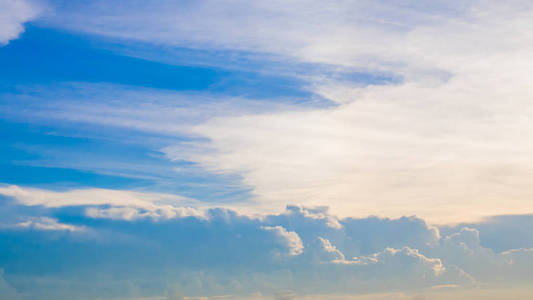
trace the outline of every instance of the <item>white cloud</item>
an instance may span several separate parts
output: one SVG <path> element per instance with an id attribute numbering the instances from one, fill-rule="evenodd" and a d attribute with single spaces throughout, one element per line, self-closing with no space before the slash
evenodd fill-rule
<path id="1" fill-rule="evenodd" d="M 261 228 L 266 231 L 273 232 L 276 236 L 288 249 L 288 255 L 295 256 L 300 255 L 303 251 L 304 247 L 301 239 L 296 232 L 288 231 L 282 226 L 262 226 Z"/>
<path id="2" fill-rule="evenodd" d="M 329 211 L 329 207 L 316 207 L 312 208 L 306 207 L 299 205 L 288 205 L 285 212 L 288 217 L 297 217 L 295 216 L 301 217 L 304 219 L 310 219 L 319 221 L 324 223 L 328 227 L 335 229 L 339 229 L 343 227 L 339 222 L 338 218 L 332 215 Z"/>
<path id="3" fill-rule="evenodd" d="M 346 259 L 343 253 L 336 248 L 329 240 L 319 237 L 320 247 L 330 255 L 328 260 L 321 262 L 336 265 L 340 267 L 344 266 L 349 269 L 338 269 L 336 272 L 342 271 L 353 275 L 345 275 L 343 280 L 348 280 L 357 274 L 357 278 L 363 278 L 379 275 L 381 280 L 386 282 L 390 281 L 392 285 L 415 286 L 453 285 L 464 286 L 469 286 L 476 282 L 473 277 L 456 266 L 452 265 L 445 267 L 441 259 L 428 257 L 422 254 L 418 249 L 414 249 L 407 246 L 397 249 L 388 247 L 379 252 L 350 259 Z M 403 274 L 402 278 L 398 278 L 397 274 Z"/>
<path id="4" fill-rule="evenodd" d="M 438 276 L 444 273 L 446 270 L 439 258 L 428 258 L 423 255 L 416 249 L 412 249 L 408 247 L 405 247 L 401 249 L 387 248 L 383 251 L 370 256 L 354 257 L 352 260 L 336 261 L 336 263 L 340 263 L 360 265 L 379 264 L 387 264 L 389 263 L 398 264 L 400 268 L 409 268 L 409 265 L 414 264 L 419 264 L 423 267 L 421 276 L 431 275 L 432 276 Z M 428 269 L 430 272 L 426 273 Z"/>
<path id="5" fill-rule="evenodd" d="M 435 223 L 451 223 L 479 219 L 488 215 L 529 213 L 533 211 L 530 199 L 533 192 L 527 180 L 533 168 L 533 162 L 528 155 L 533 149 L 533 127 L 530 121 L 532 85 L 529 74 L 533 69 L 529 54 L 533 48 L 531 32 L 533 9 L 524 2 L 512 1 L 505 4 L 475 2 L 459 14 L 451 17 L 433 16 L 429 22 L 407 22 L 408 29 L 388 30 L 372 25 L 378 32 L 371 36 L 364 36 L 366 26 L 358 27 L 348 23 L 336 24 L 340 34 L 327 37 L 308 31 L 306 35 L 317 39 L 299 58 L 362 68 L 371 59 L 361 60 L 370 56 L 389 62 L 372 70 L 383 68 L 403 76 L 404 81 L 394 85 L 361 87 L 342 82 L 315 82 L 316 92 L 336 102 L 338 106 L 325 109 L 256 114 L 238 117 L 214 118 L 193 128 L 192 133 L 208 139 L 207 143 L 195 145 L 188 152 L 170 147 L 165 149 L 170 159 L 186 159 L 196 162 L 212 172 L 241 174 L 245 185 L 251 188 L 262 209 L 283 207 L 287 202 L 315 205 L 328 203 L 336 214 L 361 216 L 372 215 L 396 217 L 415 214 Z M 325 12 L 330 22 L 337 19 Z M 406 16 L 401 9 L 397 16 Z"/>
<path id="6" fill-rule="evenodd" d="M 8 44 L 12 40 L 18 38 L 20 34 L 24 31 L 24 23 L 25 23 L 35 18 L 40 12 L 41 8 L 29 1 L 25 0 L 0 0 L 0 46 Z"/>
<path id="7" fill-rule="evenodd" d="M 530 55 L 533 45 L 533 9 L 529 1 L 400 1 L 396 2 L 366 1 L 334 1 L 325 5 L 311 1 L 300 0 L 264 3 L 243 1 L 202 1 L 189 4 L 170 2 L 116 2 L 111 5 L 104 2 L 68 6 L 66 10 L 48 19 L 49 24 L 100 34 L 149 42 L 209 49 L 237 49 L 278 55 L 291 62 L 325 63 L 341 71 L 363 70 L 372 73 L 386 72 L 403 79 L 395 84 L 362 87 L 344 80 L 305 77 L 313 91 L 337 104 L 333 107 L 279 110 L 280 108 L 242 109 L 241 102 L 212 109 L 218 111 L 184 125 L 182 117 L 190 110 L 194 116 L 206 115 L 207 107 L 172 110 L 164 106 L 144 105 L 140 110 L 106 104 L 81 113 L 87 106 L 57 108 L 59 116 L 75 116 L 80 121 L 133 128 L 156 133 L 185 134 L 206 142 L 180 144 L 162 149 L 170 159 L 192 161 L 210 172 L 242 176 L 243 187 L 251 189 L 253 196 L 247 211 L 279 212 L 289 203 L 311 206 L 328 205 L 336 215 L 361 217 L 371 215 L 394 217 L 417 215 L 433 223 L 453 223 L 473 221 L 495 214 L 520 214 L 533 212 L 533 206 L 529 200 L 533 194 L 528 181 L 533 165 L 529 154 L 533 149 L 533 125 L 530 120 L 532 84 L 529 74 L 533 71 Z M 224 116 L 220 111 L 230 111 L 232 115 Z"/>
<path id="8" fill-rule="evenodd" d="M 329 240 L 321 237 L 318 237 L 319 242 L 321 243 L 322 249 L 326 251 L 331 257 L 332 258 L 331 260 L 335 261 L 344 262 L 345 258 L 344 254 L 340 251 L 333 245 L 331 243 Z"/>
<path id="9" fill-rule="evenodd" d="M 441 258 L 443 262 L 461 267 L 466 272 L 481 282 L 493 282 L 503 277 L 518 284 L 521 282 L 531 280 L 533 274 L 531 271 L 531 263 L 533 260 L 533 249 L 520 248 L 502 252 L 497 252 L 489 248 L 483 247 L 481 243 L 478 230 L 471 228 L 463 228 L 458 232 L 442 238 L 439 245 L 425 249 L 426 253 Z"/>
<path id="10" fill-rule="evenodd" d="M 315 210 L 302 207 L 289 207 L 285 213 L 256 218 L 221 209 L 208 209 L 203 217 L 145 219 L 140 222 L 126 215 L 134 215 L 136 211 L 113 205 L 101 215 L 84 214 L 83 210 L 61 209 L 55 204 L 50 206 L 28 207 L 25 202 L 17 201 L 18 209 L 9 209 L 10 212 L 21 212 L 26 215 L 25 221 L 18 222 L 18 226 L 35 230 L 17 230 L 17 242 L 13 244 L 10 239 L 0 239 L 0 246 L 5 248 L 14 263 L 22 259 L 40 262 L 61 249 L 70 249 L 65 273 L 91 263 L 91 280 L 84 280 L 82 285 L 72 284 L 60 274 L 54 273 L 55 267 L 44 264 L 42 272 L 53 272 L 56 281 L 37 278 L 20 274 L 13 286 L 17 288 L 35 282 L 42 282 L 34 289 L 23 289 L 30 295 L 46 294 L 55 299 L 72 299 L 74 295 L 86 295 L 92 287 L 105 286 L 111 292 L 118 289 L 123 297 L 134 297 L 139 294 L 136 285 L 143 286 L 148 282 L 180 282 L 179 291 L 188 296 L 236 295 L 243 296 L 259 291 L 268 298 L 282 291 L 304 291 L 308 295 L 353 293 L 364 300 L 363 294 L 402 291 L 406 297 L 420 294 L 443 295 L 453 290 L 460 290 L 467 295 L 473 295 L 469 289 L 478 289 L 481 294 L 489 287 L 501 287 L 519 295 L 519 288 L 529 284 L 533 275 L 531 263 L 533 255 L 532 249 L 516 249 L 500 253 L 482 246 L 479 232 L 471 227 L 441 237 L 436 228 L 428 226 L 418 218 L 403 218 L 396 220 L 371 218 L 359 219 L 339 219 L 332 216 L 323 207 Z M 76 231 L 80 229 L 92 233 L 83 237 L 68 235 L 53 243 L 46 242 L 58 231 Z M 33 253 L 30 246 L 37 242 L 42 244 L 42 252 Z M 0 235 L 13 235 L 12 228 L 0 228 Z M 340 226 L 331 227 L 326 219 L 334 219 Z M 146 271 L 132 274 L 125 266 Z M 13 247 L 28 249 L 17 253 Z M 109 219 L 104 221 L 93 220 L 94 217 Z M 95 250 L 100 251 L 98 256 L 90 255 Z M 105 272 L 106 276 L 99 276 L 98 271 Z M 298 292 L 295 297 L 306 297 Z M 116 281 L 108 281 L 111 275 Z M 146 296 L 155 294 L 147 291 Z"/>
<path id="11" fill-rule="evenodd" d="M 59 223 L 56 219 L 45 217 L 39 217 L 37 218 L 30 218 L 29 220 L 15 224 L 13 227 L 18 228 L 25 228 L 37 230 L 58 231 L 72 231 L 70 232 L 78 231 L 82 231 L 86 228 L 83 227 L 66 224 Z"/>
<path id="12" fill-rule="evenodd" d="M 43 206 L 49 208 L 56 208 L 68 206 L 110 206 L 108 207 L 90 207 L 86 209 L 87 216 L 98 218 L 124 219 L 129 220 L 146 217 L 167 219 L 171 218 L 193 216 L 202 217 L 201 204 L 197 201 L 176 195 L 127 191 L 103 189 L 82 189 L 57 192 L 53 191 L 30 188 L 25 188 L 13 185 L 8 186 L 0 186 L 0 194 L 14 199 L 20 204 L 27 206 Z M 199 209 L 191 208 L 193 204 L 197 205 Z"/>
<path id="13" fill-rule="evenodd" d="M 447 284 L 458 284 L 462 286 L 478 282 L 487 283 L 496 282 L 499 273 L 519 283 L 531 279 L 532 248 L 514 249 L 500 253 L 482 246 L 478 229 L 464 228 L 452 234 L 441 237 L 437 229 L 416 218 L 403 218 L 396 220 L 371 218 L 363 219 L 340 219 L 330 214 L 326 208 L 310 208 L 289 206 L 284 213 L 277 215 L 249 216 L 239 215 L 232 211 L 216 209 L 201 209 L 181 206 L 188 201 L 170 195 L 95 189 L 56 192 L 12 186 L 0 187 L 0 194 L 14 199 L 16 205 L 27 207 L 38 206 L 47 209 L 58 209 L 63 207 L 78 206 L 84 207 L 84 217 L 134 221 L 141 218 L 147 218 L 163 222 L 190 216 L 191 227 L 204 223 L 214 227 L 229 226 L 230 231 L 222 230 L 224 234 L 216 239 L 226 240 L 232 248 L 255 243 L 249 231 L 269 233 L 264 237 L 255 233 L 262 242 L 256 246 L 266 253 L 270 253 L 276 262 L 280 257 L 296 272 L 302 271 L 298 265 L 326 274 L 347 274 L 343 280 L 361 280 L 367 276 L 387 276 L 388 280 L 402 286 L 408 286 L 407 281 L 412 280 L 413 286 L 423 286 Z M 25 228 L 42 231 L 84 231 L 91 228 L 77 224 L 65 224 L 52 217 L 24 213 L 21 221 L 12 222 L 2 228 Z M 399 280 L 397 274 L 407 271 L 412 275 L 406 282 Z M 294 266 L 291 260 L 297 258 L 301 259 Z M 202 244 L 209 241 L 197 237 Z M 254 258 L 254 253 L 250 252 L 249 259 Z M 221 249 L 221 255 L 228 255 Z M 17 219 L 17 214 L 10 216 Z"/>
<path id="14" fill-rule="evenodd" d="M 87 216 L 93 218 L 99 218 L 121 220 L 134 220 L 144 218 L 152 218 L 156 219 L 163 218 L 175 218 L 191 216 L 203 216 L 200 211 L 190 207 L 169 207 L 150 209 L 149 210 L 136 208 L 129 206 L 121 206 L 117 207 L 112 207 L 104 208 L 90 207 L 85 210 Z"/>
<path id="15" fill-rule="evenodd" d="M 244 185 L 251 187 L 255 200 L 247 205 L 260 211 L 279 211 L 287 202 L 308 205 L 331 205 L 333 213 L 342 216 L 388 216 L 419 215 L 436 224 L 473 220 L 489 215 L 533 212 L 531 179 L 533 143 L 531 61 L 533 12 L 530 1 L 396 1 L 337 1 L 326 4 L 301 0 L 260 2 L 233 1 L 229 2 L 202 1 L 177 7 L 174 2 L 122 2 L 115 6 L 100 1 L 84 10 L 68 12 L 60 23 L 84 31 L 147 41 L 208 48 L 227 48 L 272 53 L 296 61 L 327 63 L 344 70 L 387 71 L 404 79 L 395 85 L 361 87 L 332 80 L 308 79 L 314 91 L 338 104 L 333 107 L 296 110 L 259 112 L 252 109 L 229 116 L 213 114 L 205 121 L 197 109 L 192 126 L 177 124 L 174 117 L 187 115 L 186 110 L 168 111 L 164 105 L 144 106 L 137 110 L 107 104 L 107 111 L 95 106 L 78 120 L 166 134 L 185 134 L 208 139 L 204 143 L 164 148 L 169 158 L 192 160 L 211 172 L 242 175 Z M 437 229 L 416 218 L 388 219 L 338 219 L 322 208 L 312 209 L 291 205 L 285 213 L 254 219 L 226 210 L 212 211 L 210 223 L 201 210 L 186 207 L 202 204 L 176 195 L 97 189 L 81 189 L 61 192 L 1 185 L 0 194 L 15 199 L 19 205 L 49 209 L 70 206 L 87 206 L 84 217 L 110 219 L 107 230 L 139 235 L 145 250 L 154 244 L 158 254 L 169 254 L 167 271 L 178 265 L 207 268 L 185 273 L 190 290 L 225 292 L 253 287 L 268 290 L 286 286 L 309 290 L 368 291 L 419 288 L 451 289 L 472 283 L 501 284 L 531 283 L 533 250 L 515 249 L 500 253 L 482 246 L 479 232 L 471 227 L 443 237 Z M 431 299 L 472 299 L 505 298 L 507 291 L 491 294 L 487 289 L 470 292 L 429 292 Z M 75 230 L 53 218 L 39 217 L 18 223 L 19 227 L 47 230 Z M 114 228 L 113 220 L 133 220 L 146 217 L 161 220 L 146 232 L 137 232 L 133 222 L 122 222 Z M 360 299 L 425 299 L 417 295 L 399 294 L 362 295 Z M 280 265 L 264 254 L 280 248 L 288 254 Z M 132 264 L 151 258 L 128 244 L 127 252 L 142 258 Z M 532 293 L 513 290 L 515 298 L 527 299 Z M 174 232 L 191 233 L 171 235 L 157 229 L 162 224 Z M 60 113 L 80 112 L 88 106 L 74 106 Z M 317 265 L 313 255 L 316 247 L 324 254 Z M 169 218 L 193 216 L 182 223 Z M 227 271 L 226 259 L 234 273 Z"/>

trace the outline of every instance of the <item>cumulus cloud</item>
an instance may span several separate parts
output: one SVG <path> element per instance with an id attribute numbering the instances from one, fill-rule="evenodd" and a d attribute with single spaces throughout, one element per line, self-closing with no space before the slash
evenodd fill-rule
<path id="1" fill-rule="evenodd" d="M 183 297 L 213 297 L 219 295 L 233 295 L 237 299 L 260 292 L 258 299 L 271 299 L 280 294 L 293 294 L 298 299 L 312 294 L 332 296 L 346 294 L 366 294 L 402 291 L 426 291 L 431 295 L 437 291 L 478 288 L 486 286 L 514 284 L 525 285 L 531 277 L 532 249 L 514 249 L 503 253 L 481 246 L 479 232 L 472 227 L 442 236 L 437 229 L 416 218 L 382 219 L 372 217 L 363 219 L 337 218 L 324 208 L 311 208 L 290 206 L 281 214 L 257 217 L 242 215 L 228 209 L 206 209 L 202 217 L 194 216 L 171 218 L 117 218 L 112 215 L 90 215 L 83 208 L 72 211 L 71 206 L 59 207 L 45 207 L 34 213 L 48 216 L 35 216 L 19 223 L 35 231 L 0 228 L 0 245 L 5 251 L 0 256 L 0 265 L 20 269 L 27 260 L 40 266 L 40 276 L 35 276 L 33 267 L 29 267 L 9 281 L 16 290 L 24 290 L 28 299 L 36 295 L 49 295 L 54 299 L 71 299 L 77 294 L 79 299 L 112 298 L 119 294 L 130 298 L 178 296 Z M 57 231 L 70 231 L 65 225 L 87 229 L 75 235 L 53 235 Z M 78 271 L 84 284 L 68 281 L 72 270 Z M 35 242 L 41 245 L 39 252 L 33 251 Z M 66 265 L 58 270 L 57 261 Z M 40 283 L 31 289 L 27 286 L 32 283 Z M 24 201 L 14 204 L 25 207 Z M 153 286 L 154 282 L 165 284 Z"/>
<path id="2" fill-rule="evenodd" d="M 354 257 L 353 260 L 345 261 L 338 261 L 338 263 L 354 264 L 359 265 L 382 264 L 386 264 L 389 262 L 393 262 L 399 264 L 399 267 L 403 269 L 409 268 L 409 265 L 415 264 L 420 264 L 423 268 L 423 275 L 425 278 L 427 270 L 429 270 L 429 276 L 438 276 L 444 273 L 445 269 L 440 259 L 428 258 L 423 255 L 416 249 L 412 249 L 408 247 L 405 247 L 401 249 L 386 248 L 383 252 L 373 254 L 372 256 Z M 399 257 L 398 261 L 395 260 Z"/>
<path id="3" fill-rule="evenodd" d="M 35 18 L 40 12 L 41 8 L 30 1 L 24 0 L 1 0 L 0 3 L 1 10 L 0 11 L 0 46 L 5 45 L 10 41 L 19 37 L 19 36 L 24 30 L 24 23 L 25 23 Z"/>
<path id="4" fill-rule="evenodd" d="M 304 245 L 303 247 L 302 241 L 298 234 L 294 232 L 290 232 L 281 226 L 263 226 L 262 229 L 268 231 L 273 232 L 276 236 L 278 238 L 283 242 L 288 249 L 288 254 L 294 256 L 301 254 L 303 251 Z"/>
<path id="5" fill-rule="evenodd" d="M 497 216 L 486 218 L 480 222 L 474 223 L 465 223 L 449 226 L 441 227 L 441 230 L 444 235 L 452 234 L 459 231 L 463 228 L 474 228 L 481 232 L 483 236 L 480 240 L 481 244 L 486 248 L 490 248 L 498 252 L 502 252 L 510 249 L 525 248 L 529 248 L 533 247 L 533 216 L 525 214 L 526 215 L 515 215 Z"/>
<path id="6" fill-rule="evenodd" d="M 444 263 L 459 266 L 466 272 L 481 282 L 489 282 L 504 278 L 508 281 L 519 282 L 522 280 L 529 280 L 533 275 L 529 270 L 529 262 L 533 260 L 533 251 L 529 248 L 522 248 L 499 252 L 481 245 L 480 234 L 477 229 L 465 227 L 458 232 L 446 236 L 441 239 L 439 245 L 425 249 L 425 253 L 441 258 Z M 517 260 L 521 262 L 516 264 Z"/>
<path id="7" fill-rule="evenodd" d="M 315 207 L 311 208 L 302 206 L 288 205 L 286 208 L 286 212 L 287 216 L 292 218 L 297 217 L 304 219 L 309 219 L 316 220 L 324 224 L 328 227 L 335 229 L 339 229 L 343 227 L 339 222 L 337 218 L 333 216 L 329 213 L 329 207 Z"/>
<path id="8" fill-rule="evenodd" d="M 304 282 L 308 279 L 307 268 L 331 276 L 347 275 L 339 283 L 380 274 L 390 274 L 390 280 L 397 281 L 398 272 L 407 270 L 414 275 L 409 280 L 422 286 L 445 284 L 470 284 L 474 282 L 493 282 L 496 269 L 509 278 L 531 278 L 529 263 L 533 258 L 530 248 L 514 249 L 502 252 L 482 246 L 479 231 L 472 227 L 465 227 L 454 233 L 441 235 L 438 228 L 430 225 L 418 218 L 383 219 L 372 217 L 357 219 L 336 217 L 325 207 L 311 208 L 300 206 L 288 206 L 283 213 L 251 217 L 224 209 L 182 207 L 186 201 L 165 195 L 107 190 L 79 190 L 60 192 L 23 188 L 15 186 L 3 186 L 0 193 L 12 200 L 14 206 L 40 209 L 26 212 L 7 207 L 12 214 L 10 224 L 4 225 L 4 230 L 15 228 L 37 231 L 59 231 L 82 232 L 91 229 L 92 234 L 102 231 L 128 243 L 139 238 L 135 232 L 127 229 L 130 225 L 115 222 L 129 221 L 133 227 L 140 221 L 149 233 L 147 243 L 171 242 L 158 232 L 162 229 L 153 221 L 162 222 L 163 233 L 169 230 L 184 236 L 169 243 L 189 245 L 189 250 L 182 249 L 184 258 L 201 253 L 194 261 L 206 255 L 213 256 L 214 261 L 220 258 L 229 262 L 234 261 L 236 270 L 251 268 L 256 272 L 265 272 L 266 262 L 273 265 L 286 263 L 293 276 L 303 276 L 300 281 L 293 279 L 289 283 Z M 69 216 L 67 223 L 60 217 L 72 207 L 78 207 L 82 217 L 76 221 Z M 217 251 L 211 252 L 211 244 L 216 245 Z M 197 240 L 192 243 L 191 236 L 196 236 Z M 252 251 L 243 256 L 242 251 Z M 78 220 L 94 220 L 88 223 Z"/>
<path id="9" fill-rule="evenodd" d="M 332 292 L 375 292 L 395 286 L 399 288 L 427 287 L 436 284 L 465 283 L 459 273 L 452 274 L 453 266 L 447 266 L 438 259 L 425 256 L 413 248 L 382 248 L 375 252 L 368 248 L 365 253 L 352 240 L 370 241 L 379 236 L 388 236 L 387 226 L 377 226 L 372 229 L 372 235 L 365 238 L 357 237 L 351 227 L 361 225 L 337 218 L 322 208 L 289 207 L 283 214 L 252 217 L 223 209 L 207 209 L 202 217 L 192 216 L 176 218 L 117 218 L 112 215 L 88 215 L 83 205 L 74 211 L 68 202 L 66 206 L 51 205 L 33 214 L 50 215 L 46 217 L 30 217 L 18 224 L 35 231 L 0 229 L 2 249 L 23 249 L 15 252 L 8 250 L 0 255 L 0 265 L 19 266 L 26 260 L 39 265 L 46 279 L 35 275 L 31 267 L 14 279 L 13 285 L 26 291 L 29 298 L 33 295 L 48 295 L 55 299 L 70 299 L 76 294 L 81 299 L 99 296 L 105 299 L 132 284 L 122 295 L 140 296 L 139 290 L 150 281 L 179 283 L 180 295 L 191 297 L 221 295 L 250 295 L 257 291 L 272 297 L 282 291 L 296 291 L 307 290 L 311 293 Z M 65 280 L 73 270 L 89 277 L 80 289 L 74 288 L 80 284 L 69 284 Z M 49 242 L 59 237 L 53 231 L 67 231 L 77 228 L 85 228 L 76 235 L 61 235 L 57 242 Z M 154 288 L 147 295 L 164 297 L 168 288 Z M 100 295 L 86 291 L 90 286 L 107 286 Z M 348 259 L 344 253 L 359 253 L 359 259 Z M 416 220 L 406 219 L 413 229 L 420 225 Z M 38 254 L 32 250 L 34 242 L 42 245 Z M 15 205 L 26 207 L 36 202 L 15 202 Z M 67 267 L 57 269 L 56 260 L 62 261 Z M 410 238 L 400 237 L 402 244 L 411 244 Z M 41 283 L 33 288 L 27 287 L 32 281 Z M 412 236 L 420 236 L 416 229 L 411 231 Z M 394 220 L 381 220 L 385 223 L 394 224 Z M 130 267 L 142 272 L 129 272 Z M 113 274 L 111 282 L 105 274 Z"/>
<path id="10" fill-rule="evenodd" d="M 321 262 L 323 264 L 332 264 L 340 267 L 333 269 L 337 272 L 341 269 L 343 273 L 342 279 L 336 280 L 345 281 L 347 285 L 350 280 L 360 280 L 371 277 L 378 276 L 388 285 L 395 286 L 407 286 L 416 287 L 427 286 L 450 285 L 468 286 L 476 282 L 471 276 L 456 266 L 452 265 L 445 267 L 441 259 L 423 256 L 418 249 L 414 249 L 406 246 L 400 249 L 386 248 L 379 252 L 367 255 L 346 259 L 343 253 L 336 248 L 329 240 L 319 237 L 320 248 L 329 255 L 328 259 Z M 396 275 L 403 272 L 404 276 L 400 278 Z"/>
<path id="11" fill-rule="evenodd" d="M 318 241 L 320 242 L 321 246 L 322 249 L 331 257 L 330 260 L 335 261 L 343 262 L 345 261 L 345 257 L 343 253 L 337 249 L 334 245 L 332 245 L 330 241 L 324 238 L 320 237 L 318 237 Z"/>

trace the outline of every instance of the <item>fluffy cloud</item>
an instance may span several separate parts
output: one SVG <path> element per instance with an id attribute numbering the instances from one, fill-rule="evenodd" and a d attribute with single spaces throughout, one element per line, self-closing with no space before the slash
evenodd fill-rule
<path id="1" fill-rule="evenodd" d="M 321 248 L 330 258 L 329 260 L 341 262 L 346 262 L 344 254 L 340 251 L 333 245 L 331 243 L 329 240 L 321 237 L 318 237 L 318 241 L 320 242 Z"/>
<path id="2" fill-rule="evenodd" d="M 482 232 L 482 238 L 480 238 L 480 242 L 484 247 L 493 249 L 498 252 L 502 252 L 510 249 L 525 248 L 529 248 L 533 247 L 533 215 L 516 215 L 496 216 L 484 219 L 484 220 L 478 223 L 464 223 L 451 226 L 447 226 L 441 227 L 441 233 L 448 235 L 460 231 L 463 227 L 475 228 L 480 232 Z"/>
<path id="3" fill-rule="evenodd" d="M 300 297 L 315 294 L 359 294 L 404 291 L 426 291 L 433 296 L 433 289 L 476 289 L 486 286 L 525 285 L 532 276 L 530 263 L 533 259 L 531 249 L 517 249 L 500 252 L 481 246 L 479 232 L 472 227 L 441 236 L 438 228 L 430 226 L 419 218 L 381 219 L 374 217 L 359 219 L 335 217 L 325 208 L 308 208 L 301 206 L 289 206 L 284 213 L 251 217 L 225 209 L 205 209 L 202 216 L 175 216 L 171 218 L 118 218 L 113 214 L 88 214 L 88 209 L 101 207 L 93 202 L 53 202 L 48 207 L 41 203 L 37 211 L 35 200 L 16 201 L 17 195 L 12 195 L 13 204 L 24 213 L 22 221 L 13 222 L 26 228 L 1 227 L 0 247 L 5 250 L 0 256 L 0 266 L 8 270 L 7 283 L 16 289 L 21 299 L 30 299 L 36 295 L 46 295 L 54 299 L 76 299 L 130 297 L 164 297 L 166 293 L 191 297 L 223 295 L 233 295 L 237 298 L 260 292 L 260 299 L 301 291 L 293 295 Z M 40 268 L 37 276 L 35 265 Z M 9 270 L 19 270 L 16 274 Z"/>
<path id="4" fill-rule="evenodd" d="M 441 258 L 444 263 L 459 266 L 466 272 L 481 282 L 489 282 L 496 281 L 500 278 L 518 283 L 524 280 L 529 280 L 533 277 L 533 273 L 529 272 L 531 266 L 530 263 L 533 259 L 533 252 L 532 248 L 522 248 L 499 252 L 493 250 L 482 246 L 478 229 L 470 228 L 465 227 L 458 232 L 441 238 L 439 245 L 425 249 L 425 253 Z"/>
<path id="5" fill-rule="evenodd" d="M 358 257 L 348 258 L 327 239 L 319 237 L 319 246 L 325 255 L 320 256 L 321 272 L 333 277 L 344 290 L 353 291 L 361 291 L 371 292 L 379 289 L 371 279 L 379 277 L 381 281 L 380 285 L 387 286 L 391 289 L 405 289 L 405 287 L 416 288 L 441 285 L 469 286 L 476 282 L 473 277 L 454 265 L 448 265 L 446 268 L 440 258 L 427 257 L 418 250 L 406 246 L 400 249 L 386 248 L 370 255 L 363 255 Z M 400 278 L 397 274 L 404 274 Z M 338 275 L 339 271 L 342 275 Z"/>
<path id="6" fill-rule="evenodd" d="M 25 23 L 35 18 L 42 9 L 29 1 L 23 0 L 1 0 L 0 5 L 2 8 L 0 11 L 0 46 L 5 45 L 10 41 L 17 38 L 24 30 L 24 23 Z"/>
<path id="7" fill-rule="evenodd" d="M 294 232 L 289 232 L 281 226 L 263 226 L 262 229 L 274 233 L 276 237 L 280 239 L 280 240 L 288 249 L 288 254 L 293 256 L 301 254 L 303 251 L 304 245 L 303 247 L 302 241 L 298 234 Z"/>

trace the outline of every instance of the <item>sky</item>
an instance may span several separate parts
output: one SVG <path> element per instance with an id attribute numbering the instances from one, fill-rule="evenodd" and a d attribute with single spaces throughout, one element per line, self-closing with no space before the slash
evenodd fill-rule
<path id="1" fill-rule="evenodd" d="M 234 299 L 275 300 L 353 299 L 358 300 L 531 299 L 533 274 L 533 117 L 533 2 L 526 0 L 416 0 L 288 0 L 284 1 L 202 0 L 0 0 L 0 300 L 195 300 Z"/>

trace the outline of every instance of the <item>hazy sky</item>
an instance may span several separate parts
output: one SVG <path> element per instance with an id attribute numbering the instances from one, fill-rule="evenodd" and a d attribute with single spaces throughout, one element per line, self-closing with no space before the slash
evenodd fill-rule
<path id="1" fill-rule="evenodd" d="M 527 284 L 533 280 L 533 82 L 533 2 L 524 0 L 411 1 L 407 0 L 264 1 L 102 0 L 0 0 L 0 299 L 119 299 L 123 300 L 188 299 L 531 299 Z"/>

